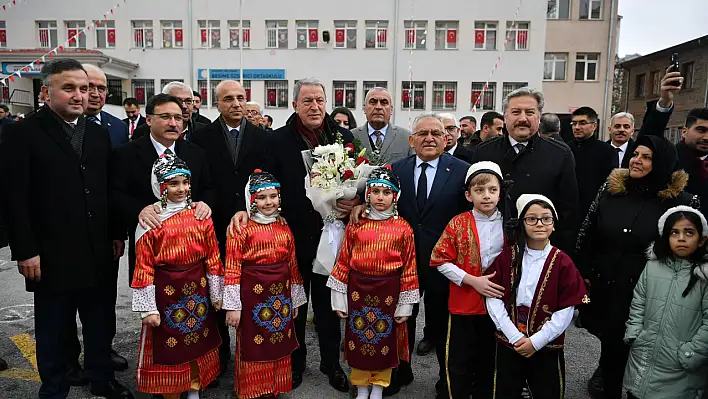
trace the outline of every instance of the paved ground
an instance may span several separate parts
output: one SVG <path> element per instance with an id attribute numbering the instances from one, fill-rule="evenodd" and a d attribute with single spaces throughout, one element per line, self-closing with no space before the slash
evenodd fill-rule
<path id="1" fill-rule="evenodd" d="M 38 378 L 34 366 L 34 333 L 32 296 L 24 290 L 24 283 L 13 262 L 9 262 L 9 249 L 0 249 L 0 356 L 7 360 L 11 369 L 0 373 L 0 398 L 7 399 L 34 398 L 39 387 Z M 599 342 L 584 331 L 571 327 L 566 338 L 567 348 L 565 353 L 567 374 L 566 397 L 572 399 L 589 398 L 585 389 L 585 383 L 594 370 L 599 354 Z M 118 302 L 118 333 L 113 347 L 129 359 L 131 370 L 117 374 L 117 379 L 135 391 L 134 371 L 136 362 L 140 320 L 130 310 L 130 292 L 126 285 L 127 264 L 124 257 L 121 264 L 121 285 Z M 305 374 L 303 386 L 284 398 L 345 398 L 349 397 L 330 388 L 325 377 L 318 371 L 319 357 L 314 329 L 309 326 L 306 344 L 313 350 L 308 351 L 308 370 Z M 397 397 L 414 399 L 433 398 L 437 367 L 434 355 L 414 358 L 415 381 L 403 389 Z M 235 398 L 232 392 L 233 380 L 231 370 L 218 388 L 206 391 L 201 398 Z M 73 388 L 69 398 L 92 398 L 88 389 Z M 148 395 L 137 394 L 136 398 L 148 398 Z"/>

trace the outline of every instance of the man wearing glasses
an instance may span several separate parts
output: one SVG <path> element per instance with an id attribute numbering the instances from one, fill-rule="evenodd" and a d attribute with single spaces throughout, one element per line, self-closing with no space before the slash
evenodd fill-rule
<path id="1" fill-rule="evenodd" d="M 112 147 L 115 148 L 128 142 L 129 141 L 127 126 L 122 120 L 102 110 L 106 102 L 107 96 L 107 79 L 105 73 L 97 66 L 90 64 L 82 64 L 89 77 L 89 93 L 88 104 L 84 112 L 88 122 L 92 122 L 102 126 L 107 130 L 110 136 Z"/>
<path id="2" fill-rule="evenodd" d="M 190 86 L 178 81 L 174 81 L 166 84 L 162 89 L 162 93 L 176 97 L 181 101 L 182 117 L 182 135 L 179 137 L 187 141 L 191 141 L 193 133 L 206 125 L 192 119 L 194 108 L 194 101 L 193 92 Z M 150 131 L 150 126 L 144 125 L 135 130 L 132 139 L 135 140 L 140 137 L 147 135 Z"/>

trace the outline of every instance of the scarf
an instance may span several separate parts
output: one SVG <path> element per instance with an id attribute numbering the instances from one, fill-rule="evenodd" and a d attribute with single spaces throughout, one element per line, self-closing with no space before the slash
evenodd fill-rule
<path id="1" fill-rule="evenodd" d="M 371 205 L 368 209 L 367 218 L 373 220 L 379 221 L 388 219 L 394 216 L 393 205 L 387 209 L 383 211 L 379 211 Z"/>
<path id="2" fill-rule="evenodd" d="M 324 133 L 325 118 L 319 127 L 313 131 L 306 127 L 302 122 L 300 118 L 296 114 L 295 119 L 295 128 L 297 132 L 301 135 L 311 149 L 313 149 L 319 145 L 323 144 L 321 139 Z"/>

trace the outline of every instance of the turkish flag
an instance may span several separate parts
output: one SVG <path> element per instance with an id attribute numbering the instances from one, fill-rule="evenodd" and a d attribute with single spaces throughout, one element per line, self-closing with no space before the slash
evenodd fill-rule
<path id="1" fill-rule="evenodd" d="M 207 89 L 208 88 L 204 87 L 200 89 L 200 94 L 201 98 L 206 99 L 207 99 Z"/>
<path id="2" fill-rule="evenodd" d="M 277 96 L 276 89 L 268 89 L 267 92 L 267 99 L 268 103 L 273 104 L 275 104 L 277 100 Z"/>
<path id="3" fill-rule="evenodd" d="M 413 30 L 407 30 L 407 43 L 414 43 L 415 41 L 415 31 Z"/>
<path id="4" fill-rule="evenodd" d="M 477 102 L 481 96 L 481 91 L 472 91 L 472 95 L 471 102 L 473 105 L 477 104 Z"/>
<path id="5" fill-rule="evenodd" d="M 377 37 L 379 42 L 384 43 L 385 43 L 387 38 L 386 29 L 379 29 L 377 32 Z"/>
<path id="6" fill-rule="evenodd" d="M 336 43 L 344 43 L 345 41 L 345 33 L 344 29 L 338 29 L 335 31 L 335 35 Z"/>
<path id="7" fill-rule="evenodd" d="M 208 42 L 207 41 L 207 30 L 205 29 L 201 29 L 201 41 L 204 43 Z"/>
<path id="8" fill-rule="evenodd" d="M 456 43 L 456 30 L 449 30 L 447 34 L 447 42 L 448 44 L 452 44 Z"/>
<path id="9" fill-rule="evenodd" d="M 528 44 L 527 42 L 528 38 L 528 31 L 524 30 L 522 30 L 517 32 L 517 48 L 522 49 L 526 49 Z"/>
<path id="10" fill-rule="evenodd" d="M 250 29 L 243 29 L 242 32 L 243 37 L 243 41 L 246 43 L 250 42 Z"/>
<path id="11" fill-rule="evenodd" d="M 403 102 L 407 102 L 410 101 L 411 95 L 410 90 L 406 89 L 405 88 L 402 92 L 402 100 Z"/>
<path id="12" fill-rule="evenodd" d="M 0 30 L 0 42 L 6 42 L 6 30 L 2 29 L 4 30 Z"/>
<path id="13" fill-rule="evenodd" d="M 116 39 L 116 36 L 115 29 L 108 29 L 107 34 L 107 39 L 108 43 L 110 43 L 114 44 Z"/>
<path id="14" fill-rule="evenodd" d="M 445 99 L 446 103 L 450 104 L 454 103 L 455 99 L 455 92 L 452 90 L 447 90 L 445 93 Z"/>
<path id="15" fill-rule="evenodd" d="M 67 34 L 67 35 L 69 38 L 69 43 L 74 43 L 76 42 L 76 38 L 75 37 L 77 34 L 77 30 L 75 29 L 68 29 Z"/>
<path id="16" fill-rule="evenodd" d="M 175 41 L 178 42 L 182 42 L 183 40 L 183 30 L 181 29 L 175 29 Z"/>
<path id="17" fill-rule="evenodd" d="M 144 102 L 145 100 L 145 89 L 143 88 L 135 88 L 135 98 L 140 102 Z"/>
<path id="18" fill-rule="evenodd" d="M 246 101 L 251 101 L 251 90 L 250 88 L 246 88 L 245 90 L 246 94 Z"/>
<path id="19" fill-rule="evenodd" d="M 135 33 L 135 41 L 138 46 L 144 45 L 143 44 L 143 31 L 141 30 L 136 30 Z"/>
<path id="20" fill-rule="evenodd" d="M 338 102 L 343 102 L 344 92 L 342 89 L 338 89 L 336 90 L 335 91 L 335 101 Z"/>
<path id="21" fill-rule="evenodd" d="M 485 31 L 483 30 L 476 30 L 475 33 L 475 44 L 478 45 L 483 45 L 485 41 Z"/>
<path id="22" fill-rule="evenodd" d="M 318 41 L 318 30 L 316 29 L 310 29 L 308 30 L 309 38 L 309 42 L 312 43 L 317 43 Z"/>

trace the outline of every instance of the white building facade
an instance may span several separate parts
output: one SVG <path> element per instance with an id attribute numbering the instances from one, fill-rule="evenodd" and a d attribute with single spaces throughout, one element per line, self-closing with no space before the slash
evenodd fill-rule
<path id="1" fill-rule="evenodd" d="M 422 111 L 442 111 L 479 117 L 488 110 L 501 111 L 503 96 L 514 89 L 527 85 L 541 89 L 543 79 L 546 36 L 546 5 L 531 1 L 523 2 L 514 21 L 519 0 L 440 0 L 433 2 L 418 0 L 360 0 L 353 2 L 314 0 L 299 2 L 288 0 L 242 0 L 242 9 L 237 0 L 177 0 L 123 1 L 113 14 L 103 15 L 112 5 L 101 0 L 27 1 L 0 14 L 0 58 L 4 74 L 33 61 L 97 19 L 102 21 L 59 54 L 102 66 L 109 78 L 110 103 L 118 106 L 124 97 L 134 97 L 144 103 L 167 82 L 180 79 L 203 94 L 202 114 L 212 118 L 218 114 L 214 106 L 213 89 L 221 79 L 243 79 L 249 97 L 262 105 L 264 114 L 272 115 L 276 127 L 282 125 L 292 112 L 293 86 L 298 79 L 315 76 L 325 84 L 329 111 L 338 106 L 350 107 L 360 125 L 364 122 L 363 103 L 366 91 L 375 86 L 385 86 L 393 93 L 394 123 L 405 127 Z M 28 108 L 34 107 L 38 88 L 38 72 L 29 71 L 2 90 L 5 101 L 30 96 L 25 102 Z M 471 108 L 488 80 L 489 84 L 474 113 Z M 22 112 L 23 101 L 9 101 L 16 112 Z M 110 111 L 123 118 L 122 110 L 110 107 Z"/>

